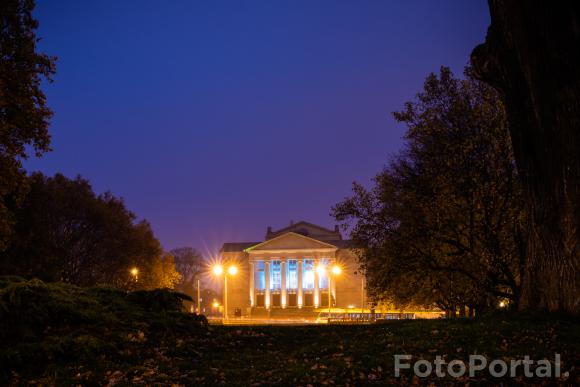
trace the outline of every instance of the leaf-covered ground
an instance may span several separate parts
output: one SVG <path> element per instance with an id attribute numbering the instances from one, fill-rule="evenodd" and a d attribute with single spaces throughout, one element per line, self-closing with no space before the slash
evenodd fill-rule
<path id="1" fill-rule="evenodd" d="M 4 382 L 14 385 L 33 383 L 60 385 L 352 385 L 431 384 L 437 385 L 542 384 L 580 384 L 578 369 L 580 365 L 580 323 L 569 318 L 499 315 L 482 319 L 464 320 L 396 321 L 372 325 L 248 326 L 201 326 L 191 315 L 135 302 L 135 298 L 123 293 L 100 289 L 86 290 L 65 285 L 24 284 L 9 293 L 0 288 L 0 332 L 4 335 L 0 347 L 0 366 Z M 407 371 L 400 377 L 394 377 L 394 354 L 410 354 L 414 359 L 433 360 L 437 354 L 448 360 L 458 359 L 466 361 L 469 354 L 480 354 L 489 359 L 521 359 L 526 355 L 535 360 L 546 358 L 553 361 L 555 353 L 561 354 L 563 372 L 569 372 L 568 378 L 552 379 L 524 378 L 521 371 L 516 379 L 496 379 L 483 372 L 477 378 L 417 378 Z M 17 310 L 14 305 L 29 304 L 43 291 L 42 303 L 48 304 L 38 322 L 50 321 L 50 326 L 29 330 L 25 322 L 30 316 L 19 317 L 6 311 Z M 65 309 L 53 310 L 66 299 L 70 301 Z M 14 318 L 24 320 L 19 328 L 6 323 L 14 324 Z M 65 317 L 75 313 L 81 314 L 73 318 Z M 81 300 L 85 310 L 79 310 Z M 50 312 L 59 318 L 50 318 Z"/>
<path id="2" fill-rule="evenodd" d="M 92 361 L 71 358 L 49 359 L 38 369 L 45 374 L 41 379 L 29 374 L 14 378 L 14 382 L 37 380 L 47 383 L 68 384 L 167 384 L 190 385 L 194 384 L 257 385 L 322 385 L 405 384 L 433 382 L 440 385 L 452 383 L 465 384 L 470 379 L 413 379 L 409 373 L 400 378 L 395 378 L 393 370 L 393 354 L 411 354 L 415 358 L 433 359 L 438 353 L 448 359 L 467 359 L 467 354 L 482 354 L 491 359 L 523 358 L 527 354 L 533 359 L 553 358 L 555 353 L 561 353 L 564 370 L 573 371 L 579 364 L 579 338 L 578 325 L 563 321 L 518 321 L 501 319 L 496 321 L 406 321 L 364 326 L 306 326 L 212 327 L 206 331 L 181 336 L 169 334 L 148 336 L 137 330 L 134 335 L 129 334 L 108 351 L 95 357 Z M 93 339 L 89 336 L 79 336 L 77 346 L 90 346 Z M 483 374 L 471 382 L 487 383 L 500 381 Z M 515 381 L 541 384 L 541 379 L 531 380 L 520 377 Z M 571 377 L 559 380 L 571 382 Z"/>

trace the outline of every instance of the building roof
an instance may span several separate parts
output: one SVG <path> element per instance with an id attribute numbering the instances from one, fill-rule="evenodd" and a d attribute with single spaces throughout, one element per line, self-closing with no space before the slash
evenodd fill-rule
<path id="1" fill-rule="evenodd" d="M 337 241 L 333 241 L 327 242 L 334 245 L 340 248 L 353 248 L 357 247 L 354 242 L 355 241 L 349 240 L 335 240 Z"/>
<path id="2" fill-rule="evenodd" d="M 296 233 L 310 238 L 325 243 L 335 246 L 340 249 L 355 248 L 355 244 L 350 240 L 343 240 L 337 225 L 334 230 L 333 230 L 303 221 L 294 223 L 293 222 L 288 226 L 273 232 L 271 227 L 269 227 L 266 236 L 266 241 L 288 233 Z M 263 243 L 263 241 L 258 242 L 224 243 L 220 251 L 221 253 L 232 252 L 242 252 L 249 248 Z"/>
<path id="3" fill-rule="evenodd" d="M 261 243 L 262 242 L 241 242 L 239 243 L 224 243 L 221 249 L 220 248 L 220 252 L 241 252 L 248 248 Z"/>
<path id="4" fill-rule="evenodd" d="M 251 247 L 245 250 L 247 253 L 251 250 L 263 250 L 265 246 L 269 246 L 274 249 L 284 248 L 296 248 L 297 246 L 293 245 L 292 242 L 300 241 L 298 247 L 303 243 L 302 247 L 313 248 L 332 248 L 337 247 L 329 242 L 314 238 L 304 235 L 293 232 L 286 232 L 288 233 L 281 234 L 271 239 L 267 239 L 267 240 L 257 245 Z M 292 243 L 289 245 L 284 243 L 284 242 L 288 243 L 288 238 Z"/>
<path id="5" fill-rule="evenodd" d="M 224 243 L 220 251 L 221 253 L 228 252 L 242 252 L 247 249 L 260 244 L 264 242 L 241 242 L 239 243 Z M 356 247 L 353 241 L 349 240 L 333 240 L 331 241 L 321 241 L 335 246 L 339 248 L 339 249 L 354 248 Z M 315 239 L 317 238 L 309 237 Z"/>
<path id="6" fill-rule="evenodd" d="M 266 234 L 266 239 L 271 239 L 289 232 L 293 232 L 314 238 L 321 241 L 341 240 L 342 236 L 337 225 L 333 230 L 305 221 L 298 222 L 293 222 L 288 226 L 272 232 L 272 228 L 269 226 Z"/>

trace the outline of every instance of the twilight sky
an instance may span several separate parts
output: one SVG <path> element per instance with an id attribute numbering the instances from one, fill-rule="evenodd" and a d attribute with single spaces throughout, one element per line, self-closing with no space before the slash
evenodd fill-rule
<path id="1" fill-rule="evenodd" d="M 216 253 L 223 241 L 262 241 L 267 226 L 284 227 L 291 221 L 305 220 L 331 228 L 335 223 L 329 215 L 331 206 L 349 195 L 352 181 L 367 183 L 401 146 L 402 127 L 395 124 L 390 114 L 418 92 L 426 75 L 445 64 L 460 74 L 474 46 L 483 41 L 490 20 L 485 0 L 427 1 L 282 1 L 92 1 L 38 1 L 36 16 L 40 22 L 41 51 L 58 57 L 56 81 L 44 88 L 55 114 L 51 126 L 53 152 L 26 163 L 26 169 L 88 178 L 97 192 L 109 191 L 124 198 L 128 208 L 149 221 L 164 247 L 195 246 L 207 256 Z"/>

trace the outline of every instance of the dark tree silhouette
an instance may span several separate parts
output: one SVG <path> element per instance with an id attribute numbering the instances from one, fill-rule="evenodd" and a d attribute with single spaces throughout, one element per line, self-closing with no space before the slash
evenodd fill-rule
<path id="1" fill-rule="evenodd" d="M 196 280 L 200 279 L 200 275 L 202 271 L 203 261 L 203 257 L 197 250 L 192 247 L 180 247 L 170 251 L 170 254 L 174 257 L 176 269 L 182 277 L 176 287 L 180 291 L 191 296 L 197 301 L 197 287 Z"/>
<path id="2" fill-rule="evenodd" d="M 524 187 L 530 218 L 527 235 L 525 275 L 519 308 L 580 313 L 580 274 L 578 270 L 580 259 L 580 24 L 580 1 L 541 2 L 537 1 L 489 0 L 491 20 L 485 43 L 475 48 L 472 54 L 472 62 L 478 76 L 502 92 L 507 109 L 515 158 Z"/>
<path id="3" fill-rule="evenodd" d="M 192 282 L 198 277 L 202 270 L 203 260 L 202 256 L 194 247 L 180 247 L 170 251 L 170 254 L 174 256 L 176 268 L 182 276 L 182 282 Z"/>
<path id="4" fill-rule="evenodd" d="M 436 305 L 453 315 L 466 309 L 483 311 L 509 298 L 515 304 L 519 294 L 521 274 L 520 232 L 523 216 L 520 188 L 517 179 L 504 109 L 497 92 L 487 84 L 473 79 L 468 68 L 464 80 L 456 79 L 448 68 L 443 67 L 439 74 L 429 74 L 422 91 L 400 111 L 394 113 L 395 120 L 407 126 L 404 149 L 374 180 L 374 186 L 369 190 L 355 183 L 353 195 L 334 207 L 333 213 L 337 220 L 352 224 L 351 237 L 362 248 L 360 259 L 367 273 L 367 288 L 375 299 L 382 299 L 400 306 Z"/>
<path id="5" fill-rule="evenodd" d="M 38 155 L 49 150 L 50 137 L 48 133 L 48 124 L 52 113 L 45 103 L 45 96 L 40 88 L 42 79 L 49 80 L 54 71 L 54 58 L 36 52 L 37 39 L 35 32 L 38 24 L 31 14 L 35 5 L 33 0 L 2 0 L 0 7 L 0 251 L 6 248 L 14 221 L 13 208 L 18 205 L 26 193 L 27 182 L 21 161 L 27 157 L 29 149 Z"/>
<path id="6" fill-rule="evenodd" d="M 17 275 L 28 278 L 36 277 L 46 281 L 61 281 L 84 286 L 107 283 L 127 288 L 143 288 L 172 287 L 180 279 L 171 256 L 163 256 L 160 244 L 147 221 L 137 221 L 135 215 L 126 208 L 123 201 L 109 193 L 96 196 L 88 181 L 79 177 L 73 180 L 59 174 L 49 178 L 39 173 L 34 173 L 29 178 L 30 189 L 20 208 L 16 212 L 16 221 L 10 247 L 0 254 L 0 275 Z M 139 270 L 137 278 L 133 278 L 129 270 L 135 266 Z"/>

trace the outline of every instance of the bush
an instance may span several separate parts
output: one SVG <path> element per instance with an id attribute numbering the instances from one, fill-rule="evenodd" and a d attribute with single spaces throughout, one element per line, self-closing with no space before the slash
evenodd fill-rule
<path id="1" fill-rule="evenodd" d="M 149 310 L 165 311 L 169 310 L 173 310 L 175 311 L 183 309 L 183 301 L 193 301 L 191 297 L 185 294 L 171 291 L 167 289 L 154 289 L 156 290 L 149 291 L 141 290 L 132 292 L 127 295 L 127 299 L 131 302 L 135 303 Z"/>
<path id="2" fill-rule="evenodd" d="M 141 350 L 135 345 L 145 348 L 149 337 L 168 337 L 205 331 L 203 319 L 185 312 L 181 303 L 188 296 L 165 289 L 146 291 L 128 292 L 107 286 L 83 288 L 63 283 L 45 283 L 39 280 L 25 280 L 15 277 L 0 277 L 0 384 L 14 372 L 44 373 L 47 369 L 38 369 L 38 364 L 56 364 L 62 361 L 71 362 L 94 361 L 97 357 L 116 358 L 126 351 Z"/>

